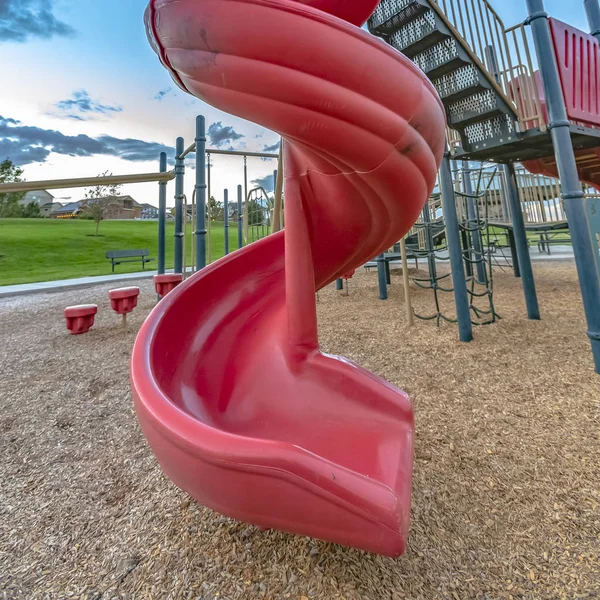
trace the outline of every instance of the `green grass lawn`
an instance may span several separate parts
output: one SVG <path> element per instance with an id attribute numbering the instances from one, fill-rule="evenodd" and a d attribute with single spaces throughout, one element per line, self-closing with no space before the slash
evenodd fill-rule
<path id="1" fill-rule="evenodd" d="M 561 245 L 570 246 L 572 244 L 568 230 L 560 230 L 550 234 L 551 239 L 561 239 Z M 492 238 L 497 237 L 507 244 L 508 244 L 507 232 L 505 229 L 492 226 L 490 226 L 490 234 Z M 537 247 L 537 245 L 540 240 L 540 232 L 528 231 L 526 233 L 530 246 Z"/>
<path id="2" fill-rule="evenodd" d="M 100 224 L 99 237 L 94 237 L 95 225 L 93 221 L 82 220 L 28 219 L 0 219 L 0 285 L 6 285 L 90 276 L 111 274 L 111 262 L 104 257 L 107 250 L 139 249 L 146 248 L 154 260 L 145 267 L 150 270 L 157 270 L 158 223 L 154 221 L 105 221 Z M 211 252 L 213 261 L 224 255 L 224 232 L 223 223 L 213 222 L 211 229 Z M 174 221 L 167 221 L 166 268 L 173 268 L 174 238 Z M 116 274 L 141 271 L 141 262 L 118 265 L 115 269 Z M 237 223 L 229 228 L 230 251 L 237 249 Z M 192 223 L 187 223 L 186 245 L 189 265 L 191 253 Z"/>

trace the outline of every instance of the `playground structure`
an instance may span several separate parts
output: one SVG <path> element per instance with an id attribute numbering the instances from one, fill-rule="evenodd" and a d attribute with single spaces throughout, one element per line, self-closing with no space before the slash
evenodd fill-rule
<path id="1" fill-rule="evenodd" d="M 415 80 L 407 62 L 388 63 L 385 46 L 371 46 L 367 39 L 307 8 L 310 20 L 276 3 L 269 8 L 240 4 L 241 21 L 275 37 L 270 47 L 286 46 L 284 84 L 271 91 L 269 109 L 259 111 L 252 102 L 253 84 L 237 73 L 236 60 L 253 60 L 255 80 L 273 81 L 272 64 L 259 43 L 246 45 L 228 28 L 227 6 L 208 0 L 201 7 L 211 14 L 211 52 L 227 57 L 213 64 L 203 56 L 207 51 L 179 25 L 200 22 L 197 3 L 151 1 L 146 17 L 149 36 L 162 61 L 182 88 L 208 102 L 280 132 L 285 142 L 286 173 L 285 236 L 273 235 L 200 272 L 163 301 L 140 331 L 132 359 L 132 379 L 137 412 L 143 429 L 165 472 L 181 487 L 203 503 L 240 520 L 310 535 L 394 556 L 404 551 L 406 539 L 412 419 L 399 391 L 385 392 L 381 381 L 363 388 L 369 376 L 353 366 L 335 365 L 318 352 L 314 292 L 378 254 L 380 289 L 387 284 L 385 251 L 408 232 L 423 207 L 423 189 L 402 163 L 405 159 L 429 175 L 426 145 L 437 159 L 444 139 L 436 130 L 437 108 L 427 100 L 431 89 Z M 472 340 L 472 311 L 482 324 L 496 321 L 490 254 L 490 204 L 513 238 L 513 261 L 523 279 L 529 318 L 540 319 L 515 166 L 518 161 L 546 175 L 560 174 L 562 203 L 571 231 L 596 366 L 600 370 L 599 285 L 571 135 L 585 180 L 595 182 L 588 155 L 578 151 L 599 146 L 595 115 L 588 105 L 589 124 L 568 120 L 554 52 L 558 48 L 541 1 L 529 0 L 530 20 L 542 74 L 536 75 L 524 25 L 508 31 L 484 0 L 476 7 L 464 1 L 383 0 L 370 20 L 370 29 L 420 66 L 440 94 L 446 112 L 449 142 L 438 180 L 461 341 Z M 320 40 L 317 51 L 336 75 L 336 107 L 346 101 L 345 122 L 353 122 L 354 131 L 323 112 L 331 85 L 301 60 L 307 39 Z M 372 125 L 353 112 L 357 63 L 360 67 L 360 95 L 368 97 L 380 123 L 390 117 L 379 107 L 410 108 L 410 129 L 393 122 L 368 136 L 357 133 Z M 197 164 L 197 235 L 204 236 L 204 121 L 199 117 L 195 148 Z M 493 202 L 495 172 L 484 176 L 483 166 L 474 190 L 470 161 L 502 162 L 504 200 Z M 431 274 L 437 268 L 432 228 L 438 213 L 426 203 L 421 230 Z M 366 16 L 357 2 L 326 9 L 358 26 Z M 381 441 L 405 439 L 386 460 L 360 461 L 355 455 L 378 456 Z M 307 413 L 316 429 L 333 418 L 336 425 L 316 438 L 298 429 Z M 371 79 L 368 64 L 377 55 L 377 69 L 390 74 L 385 99 L 380 82 Z M 257 354 L 270 368 L 268 382 L 251 377 Z M 371 497 L 381 492 L 380 484 L 394 496 L 393 512 Z M 463 161 L 461 191 L 456 189 L 450 159 Z M 288 86 L 307 105 L 285 110 Z M 404 79 L 402 99 L 393 92 L 393 73 Z M 388 203 L 385 185 L 397 180 L 394 202 Z M 597 41 L 579 31 L 575 36 L 596 51 Z M 200 236 L 196 266 L 204 266 L 204 240 Z M 527 61 L 511 61 L 510 35 L 518 58 L 523 50 Z M 361 450 L 345 448 L 348 437 L 362 441 Z M 176 315 L 182 312 L 194 319 L 182 329 Z M 393 215 L 401 196 L 409 215 Z M 333 378 L 348 385 L 346 393 L 330 387 Z M 395 464 L 392 481 L 383 474 L 388 460 Z M 554 144 L 557 150 L 556 174 L 548 160 Z M 487 298 L 488 307 L 475 307 L 473 298 Z M 392 157 L 398 159 L 394 173 L 385 170 Z M 431 283 L 436 295 L 441 286 L 434 272 Z M 380 422 L 377 432 L 369 431 L 366 421 Z M 364 222 L 376 210 L 385 219 Z M 242 499 L 235 491 L 242 487 L 251 491 Z M 308 113 L 316 128 L 303 127 Z M 544 199 L 538 218 L 547 220 Z M 391 147 L 387 135 L 398 128 L 395 139 Z M 335 484 L 329 485 L 323 469 L 328 469 Z M 312 459 L 296 453 L 296 449 L 309 451 Z M 268 502 L 277 488 L 278 504 Z M 362 138 L 361 153 L 351 150 Z M 536 219 L 536 203 L 527 217 Z M 294 36 L 284 34 L 293 22 Z M 396 421 L 391 406 L 401 410 Z M 241 298 L 237 285 L 248 292 Z"/>
<path id="2" fill-rule="evenodd" d="M 500 162 L 506 204 L 501 215 L 501 225 L 510 232 L 516 271 L 522 278 L 529 319 L 540 319 L 540 313 L 528 248 L 527 229 L 520 201 L 516 163 L 522 163 L 531 172 L 561 178 L 561 209 L 571 234 L 596 370 L 600 372 L 600 290 L 595 258 L 595 237 L 590 234 L 581 180 L 592 186 L 600 184 L 600 77 L 597 66 L 600 32 L 600 11 L 597 0 L 584 0 L 593 36 L 548 17 L 542 0 L 528 0 L 529 19 L 516 27 L 507 28 L 487 0 L 382 0 L 369 21 L 369 30 L 418 64 L 437 89 L 446 109 L 449 146 L 439 176 L 447 232 L 449 257 L 461 341 L 469 341 L 473 338 L 470 305 L 462 253 L 478 249 L 462 248 L 451 160 Z M 528 218 L 537 209 L 526 201 Z M 544 204 L 541 221 L 548 221 Z M 530 224 L 530 230 L 540 224 Z"/>
<path id="3" fill-rule="evenodd" d="M 475 84 L 471 78 L 469 85 L 459 82 L 455 85 L 467 85 L 464 89 L 452 89 L 452 76 L 444 79 L 448 94 L 441 90 L 441 95 L 448 112 L 455 102 L 468 104 L 467 110 L 461 103 L 463 112 L 468 118 L 463 122 L 451 117 L 448 121 L 451 127 L 448 131 L 450 144 L 443 166 L 439 183 L 439 192 L 424 209 L 415 229 L 417 252 L 422 252 L 429 265 L 439 259 L 440 248 L 444 248 L 452 265 L 452 286 L 447 288 L 455 294 L 458 311 L 457 315 L 462 339 L 466 341 L 469 337 L 468 332 L 473 320 L 473 312 L 479 311 L 483 323 L 495 319 L 493 304 L 493 284 L 491 276 L 492 251 L 498 246 L 491 237 L 491 228 L 502 228 L 510 240 L 506 243 L 513 248 L 512 254 L 515 271 L 522 275 L 526 292 L 529 316 L 535 319 L 537 303 L 527 248 L 527 230 L 544 225 L 543 231 L 548 231 L 548 225 L 564 228 L 568 217 L 582 283 L 582 287 L 590 329 L 589 333 L 595 353 L 597 334 L 593 328 L 597 305 L 594 312 L 589 310 L 590 305 L 589 294 L 594 297 L 594 283 L 599 249 L 589 244 L 588 226 L 593 227 L 593 218 L 597 213 L 596 195 L 588 193 L 587 216 L 583 231 L 578 220 L 578 208 L 583 207 L 582 196 L 575 191 L 571 172 L 569 188 L 565 183 L 561 186 L 550 176 L 557 174 L 561 165 L 560 160 L 554 163 L 546 155 L 552 148 L 550 137 L 568 126 L 552 120 L 552 102 L 546 102 L 545 97 L 553 97 L 547 92 L 543 97 L 540 86 L 547 81 L 541 76 L 531 76 L 534 72 L 534 59 L 531 49 L 526 52 L 524 46 L 520 46 L 522 55 L 528 57 L 515 67 L 504 69 L 494 67 L 494 56 L 503 56 L 502 51 L 492 52 L 482 41 L 483 52 L 469 53 L 463 43 L 468 36 L 468 32 L 461 33 L 449 20 L 448 15 L 461 14 L 477 22 L 477 14 L 471 15 L 467 4 L 461 7 L 460 2 L 438 3 L 435 8 L 430 2 L 406 2 L 400 0 L 390 9 L 391 2 L 383 2 L 377 10 L 388 15 L 394 11 L 395 26 L 399 28 L 392 33 L 386 32 L 383 36 L 394 45 L 393 39 L 410 40 L 424 53 L 431 49 L 426 44 L 436 39 L 447 47 L 455 47 L 457 55 L 449 61 L 453 66 L 470 67 L 471 75 L 476 72 L 479 81 Z M 167 299 L 166 303 L 159 310 L 163 323 L 157 317 L 145 327 L 144 335 L 148 336 L 152 327 L 156 327 L 156 335 L 167 345 L 166 334 L 161 333 L 160 327 L 166 328 L 167 324 L 174 325 L 174 313 L 179 309 L 187 309 L 199 324 L 200 318 L 195 307 L 196 303 L 212 302 L 215 307 L 221 298 L 215 293 L 200 294 L 200 281 L 205 280 L 205 285 L 219 285 L 219 277 L 215 275 L 218 269 L 208 267 L 202 275 L 195 278 Z M 196 226 L 193 245 L 193 267 L 197 272 L 210 262 L 210 252 L 206 242 L 211 238 L 205 221 L 203 230 L 199 225 L 205 213 L 206 199 L 206 183 L 202 176 L 207 172 L 202 164 L 202 169 L 196 169 L 197 183 L 195 196 L 192 203 Z M 596 129 L 585 124 L 578 113 L 578 121 L 569 123 L 568 128 L 577 148 L 576 159 L 583 168 L 581 177 L 590 182 L 596 182 L 593 146 L 598 137 Z M 180 163 L 174 173 L 166 173 L 166 158 L 159 178 L 155 179 L 166 193 L 166 182 L 182 174 L 183 160 L 188 153 L 195 152 L 198 165 L 211 153 L 204 148 L 203 119 L 199 117 L 197 139 L 192 147 L 176 154 Z M 481 91 L 480 86 L 498 96 L 496 109 L 483 113 L 473 109 L 473 100 L 466 101 L 476 86 L 479 91 L 472 95 L 483 94 L 489 97 L 489 93 Z M 258 255 L 260 250 L 265 261 L 268 253 L 274 249 L 280 250 L 283 243 L 280 236 L 271 236 L 268 241 L 256 243 L 252 250 L 246 250 L 239 255 L 248 257 L 250 251 Z M 251 278 L 245 278 L 236 266 L 236 262 L 232 257 L 219 265 L 225 275 L 225 270 L 244 287 L 243 283 L 252 288 L 257 282 Z M 417 18 L 428 14 L 422 38 L 418 38 L 412 33 L 397 33 L 412 22 L 409 17 Z M 176 232 L 175 247 L 181 246 L 180 261 L 176 266 L 182 274 L 186 272 L 186 248 L 183 225 Z M 186 380 L 183 375 L 184 365 L 193 369 L 189 356 L 180 348 L 177 355 L 182 362 L 177 371 L 182 387 L 185 381 L 192 390 L 199 382 Z M 510 30 L 502 29 L 505 38 L 527 39 L 526 24 Z M 443 210 L 446 238 L 445 246 L 435 244 L 439 227 L 438 213 Z M 225 419 L 218 421 L 218 415 L 210 414 L 209 429 L 223 429 L 232 428 L 233 424 Z M 480 293 L 492 303 L 490 308 L 479 309 L 473 307 L 473 299 Z M 158 453 L 167 451 L 157 434 L 146 433 Z M 296 255 L 293 263 L 302 275 L 305 284 L 307 265 Z M 215 329 L 231 337 L 228 325 L 223 320 L 213 324 Z M 185 195 L 176 192 L 182 217 L 187 214 Z M 511 163 L 523 160 L 530 170 L 537 170 L 539 174 L 530 174 Z M 303 532 L 307 530 L 303 521 L 294 528 L 279 523 L 275 526 Z M 396 553 L 403 547 L 400 543 L 392 548 L 376 549 L 388 553 Z M 499 168 L 482 161 L 511 161 Z M 453 170 L 450 159 L 469 163 Z M 186 490 L 185 476 L 181 474 L 173 477 Z M 357 541 L 346 538 L 344 542 L 365 547 L 364 539 Z M 268 272 L 275 281 L 282 264 L 278 263 L 278 268 Z M 169 391 L 171 398 L 176 398 L 182 391 L 172 387 Z M 244 223 L 249 227 L 250 217 L 242 217 L 242 236 L 244 236 Z M 539 25 L 539 21 L 546 18 L 535 13 L 532 24 Z M 589 264 L 582 265 L 581 255 L 594 258 Z M 206 390 L 207 394 L 225 394 L 224 389 Z M 212 498 L 204 503 L 217 506 L 219 498 Z M 144 393 L 149 392 L 141 377 L 138 381 Z M 244 240 L 251 242 L 255 239 L 248 230 Z M 352 270 L 347 269 L 336 274 L 343 278 Z M 272 216 L 272 222 L 281 226 L 282 219 Z M 496 86 L 490 79 L 490 68 L 486 66 L 491 64 Z M 474 285 L 484 285 L 484 292 L 476 292 Z M 252 515 L 253 523 L 262 520 L 262 515 Z M 297 166 L 292 153 L 287 158 L 293 166 Z M 582 278 L 582 272 L 595 275 L 590 279 Z M 306 517 L 296 505 L 301 522 Z M 204 490 L 193 490 L 194 495 L 201 496 Z M 507 39 L 501 43 L 495 43 L 501 51 Z M 288 232 L 291 223 L 293 229 L 294 217 L 288 220 Z M 510 77 L 510 71 L 518 72 L 518 77 Z M 406 252 L 399 251 L 401 258 L 406 260 Z M 418 53 L 411 57 L 419 64 Z M 444 20 L 437 9 L 443 7 Z M 219 347 L 221 353 L 225 355 L 226 347 Z M 439 312 L 434 318 L 443 319 L 443 315 Z M 161 395 L 165 385 L 163 380 L 160 385 Z M 453 78 L 457 80 L 464 76 L 464 72 Z M 256 433 L 241 429 L 242 434 Z M 203 420 L 192 412 L 197 422 Z M 484 2 L 480 5 L 486 9 L 490 6 Z M 263 234 L 272 233 L 267 226 Z M 321 533 L 312 530 L 313 535 L 325 535 Z M 409 57 L 416 47 L 406 52 Z M 228 317 L 233 317 L 235 312 L 229 311 Z M 260 505 L 259 498 L 255 498 L 256 506 Z M 433 11 L 433 21 L 427 11 Z M 265 202 L 265 212 L 271 210 Z M 140 343 L 150 338 L 142 336 Z M 238 228 L 241 213 L 238 209 Z M 482 65 L 487 72 L 487 76 L 481 70 Z M 435 79 L 431 73 L 424 69 L 431 78 Z M 148 393 L 157 393 L 156 387 Z M 285 208 L 292 213 L 295 208 Z M 197 433 L 207 432 L 198 428 Z M 449 75 L 455 71 L 449 71 L 443 75 Z M 282 177 L 276 177 L 278 185 Z M 227 287 L 227 293 L 235 293 Z M 270 440 L 280 444 L 282 440 Z M 202 317 L 209 318 L 207 311 Z M 332 538 L 338 533 L 333 533 L 328 537 Z M 362 533 L 367 536 L 367 532 L 363 528 Z M 556 174 L 552 169 L 553 164 L 556 168 Z M 275 417 L 287 416 L 282 413 Z M 500 23 L 495 18 L 492 23 Z M 503 58 L 505 65 L 509 59 Z M 41 185 L 36 182 L 36 190 Z M 294 233 L 302 239 L 302 234 Z M 236 394 L 236 390 L 226 393 Z M 299 291 L 300 285 L 293 288 Z M 271 296 L 276 297 L 277 293 L 273 292 Z M 486 137 L 491 131 L 494 135 Z M 181 182 L 178 189 L 183 190 Z M 465 298 L 467 309 L 465 317 Z M 265 304 L 259 304 L 265 310 Z M 295 175 L 292 169 L 292 180 Z M 146 372 L 145 377 L 151 378 Z M 407 501 L 405 495 L 402 500 Z"/>

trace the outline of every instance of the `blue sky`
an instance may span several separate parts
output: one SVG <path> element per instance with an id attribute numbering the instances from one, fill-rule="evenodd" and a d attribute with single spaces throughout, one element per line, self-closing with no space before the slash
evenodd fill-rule
<path id="1" fill-rule="evenodd" d="M 164 147 L 172 147 L 179 134 L 190 142 L 194 135 L 195 114 L 204 114 L 212 131 L 211 143 L 226 148 L 261 150 L 277 142 L 278 136 L 255 125 L 220 112 L 187 95 L 175 86 L 147 43 L 143 22 L 147 0 L 0 0 L 0 51 L 3 85 L 0 101 L 0 157 L 11 153 L 23 166 L 28 180 L 94 175 L 107 170 L 117 173 L 143 172 L 157 169 L 152 158 Z M 219 197 L 226 186 L 232 191 L 242 180 L 241 159 L 214 157 L 214 195 Z M 583 0 L 546 0 L 546 9 L 553 16 L 587 30 Z M 525 0 L 496 0 L 493 4 L 508 27 L 526 18 Z M 126 187 L 124 191 L 142 202 L 156 203 L 156 186 L 147 184 Z M 250 178 L 258 180 L 272 172 L 275 163 L 252 159 L 250 163 Z M 17 126 L 21 141 L 8 143 L 1 133 Z M 57 191 L 56 197 L 83 197 L 83 190 Z M 50 153 L 39 146 L 49 140 L 61 151 Z M 186 191 L 191 195 L 194 174 L 190 171 Z"/>

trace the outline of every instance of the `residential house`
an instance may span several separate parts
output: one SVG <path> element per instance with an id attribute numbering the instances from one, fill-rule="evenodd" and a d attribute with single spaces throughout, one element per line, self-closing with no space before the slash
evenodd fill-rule
<path id="1" fill-rule="evenodd" d="M 141 209 L 141 219 L 159 219 L 159 209 L 151 204 L 145 203 L 140 205 Z"/>
<path id="2" fill-rule="evenodd" d="M 102 201 L 106 203 L 106 207 L 104 217 L 106 219 L 115 220 L 142 219 L 142 206 L 129 195 L 124 195 L 122 196 L 109 196 L 102 199 Z"/>
<path id="3" fill-rule="evenodd" d="M 122 196 L 109 196 L 100 199 L 105 207 L 104 216 L 104 220 L 127 220 L 140 219 L 142 214 L 142 206 L 128 195 Z M 62 207 L 52 212 L 52 217 L 57 218 L 76 218 L 80 217 L 87 207 L 88 199 L 78 201 L 66 204 Z"/>
<path id="4" fill-rule="evenodd" d="M 25 194 L 25 195 L 19 202 L 20 205 L 26 206 L 33 203 L 39 207 L 41 216 L 46 217 L 50 217 L 51 215 L 54 202 L 54 196 L 46 190 L 40 190 L 36 191 L 31 191 Z"/>

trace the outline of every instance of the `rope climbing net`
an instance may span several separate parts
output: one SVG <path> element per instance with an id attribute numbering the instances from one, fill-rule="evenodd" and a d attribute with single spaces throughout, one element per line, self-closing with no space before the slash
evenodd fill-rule
<path id="1" fill-rule="evenodd" d="M 457 174 L 455 181 L 455 190 L 461 242 L 461 247 L 468 292 L 472 324 L 480 326 L 493 324 L 501 318 L 495 309 L 494 294 L 493 263 L 496 250 L 489 227 L 490 205 L 487 200 L 489 190 L 495 180 L 495 172 L 490 176 L 484 165 L 473 171 L 467 164 Z M 432 197 L 423 210 L 421 217 L 415 228 L 418 239 L 418 248 L 413 248 L 414 255 L 427 260 L 428 268 L 428 277 L 413 277 L 412 280 L 416 286 L 433 292 L 435 309 L 432 314 L 426 315 L 415 313 L 416 318 L 425 321 L 435 321 L 438 326 L 443 322 L 456 323 L 458 318 L 446 314 L 443 309 L 442 295 L 453 293 L 450 268 L 442 266 L 449 263 L 450 259 L 440 194 Z"/>

